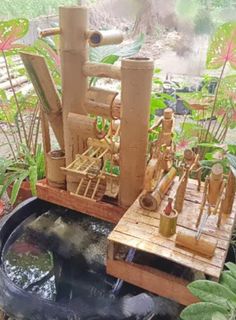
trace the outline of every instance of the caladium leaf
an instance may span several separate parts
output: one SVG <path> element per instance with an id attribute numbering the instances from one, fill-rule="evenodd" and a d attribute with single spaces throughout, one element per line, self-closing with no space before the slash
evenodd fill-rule
<path id="1" fill-rule="evenodd" d="M 15 41 L 20 39 L 24 37 L 27 34 L 29 26 L 29 22 L 27 19 L 19 18 L 18 19 L 14 19 L 6 21 L 0 21 L 0 51 L 9 51 L 13 52 L 13 53 L 17 51 L 17 48 L 19 48 L 23 47 L 23 45 L 14 43 Z"/>
<path id="2" fill-rule="evenodd" d="M 231 66 L 232 68 L 236 69 L 236 22 L 230 22 L 222 25 L 218 28 L 211 42 L 207 55 L 207 60 L 206 65 L 208 69 L 217 69 L 223 66 L 227 61 Z"/>
<path id="3" fill-rule="evenodd" d="M 224 97 L 224 96 L 231 100 L 232 102 L 236 103 L 236 75 L 231 75 L 222 79 L 221 84 L 219 88 L 219 93 L 220 97 Z M 236 60 L 236 56 L 235 54 L 235 58 Z M 235 36 L 236 38 L 236 35 Z"/>

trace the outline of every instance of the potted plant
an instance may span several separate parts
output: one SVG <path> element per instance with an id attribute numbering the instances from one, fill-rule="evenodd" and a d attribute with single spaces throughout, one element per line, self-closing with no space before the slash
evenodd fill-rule
<path id="1" fill-rule="evenodd" d="M 24 36 L 28 31 L 29 21 L 21 18 L 0 22 L 0 56 L 2 56 L 5 64 L 6 75 L 9 81 L 12 96 L 10 97 L 4 90 L 0 90 L 0 117 L 3 123 L 0 126 L 0 131 L 4 136 L 10 149 L 10 154 L 6 154 L 0 158 L 0 183 L 2 186 L 0 193 L 0 198 L 7 190 L 12 204 L 36 194 L 36 181 L 44 177 L 45 175 L 44 157 L 42 149 L 38 142 L 40 123 L 38 99 L 35 94 L 31 91 L 27 94 L 23 94 L 15 89 L 13 84 L 11 66 L 14 62 L 13 56 L 17 54 L 19 49 L 24 46 L 13 43 Z M 26 72 L 23 67 L 18 70 L 18 74 L 26 76 Z M 30 111 L 25 116 L 24 112 L 25 108 Z"/>

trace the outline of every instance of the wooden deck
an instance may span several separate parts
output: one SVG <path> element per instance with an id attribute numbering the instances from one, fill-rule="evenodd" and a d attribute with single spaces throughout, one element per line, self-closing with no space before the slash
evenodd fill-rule
<path id="1" fill-rule="evenodd" d="M 217 239 L 217 247 L 214 256 L 210 259 L 191 252 L 186 249 L 175 246 L 175 235 L 169 238 L 165 238 L 159 234 L 159 212 L 163 210 L 167 203 L 167 196 L 163 201 L 158 212 L 151 212 L 141 208 L 137 199 L 124 215 L 108 237 L 110 249 L 112 252 L 112 246 L 117 243 L 159 256 L 184 266 L 204 273 L 211 276 L 217 280 L 223 268 L 234 226 L 236 211 L 236 207 L 235 202 L 231 215 L 222 217 L 222 223 L 219 229 L 216 227 L 217 216 L 210 216 L 204 229 L 202 236 L 208 239 Z M 199 207 L 202 196 L 202 190 L 198 193 L 195 180 L 190 180 L 188 184 L 183 211 L 178 217 L 177 230 L 187 230 L 195 234 L 196 230 L 195 226 L 199 211 Z M 141 274 L 139 278 L 128 276 L 128 270 L 131 268 L 135 269 L 134 265 L 119 261 L 116 261 L 114 254 L 109 254 L 107 271 L 114 276 L 120 277 L 127 281 L 150 290 L 150 286 L 145 281 L 145 276 Z M 165 296 L 176 300 L 184 304 L 188 304 L 194 300 L 190 298 L 186 290 L 185 297 L 180 299 L 177 294 L 173 296 L 173 283 L 170 287 L 170 283 L 176 282 L 176 279 L 172 279 L 169 283 L 169 290 L 167 287 L 164 293 Z M 152 292 L 163 295 L 163 285 L 166 286 L 166 283 L 156 282 L 156 287 L 152 286 Z M 122 263 L 126 264 L 127 271 L 122 274 L 119 269 Z M 181 282 L 183 291 L 186 283 Z M 142 266 L 138 266 L 137 272 L 140 272 Z M 143 279 L 143 284 L 139 282 L 142 275 Z M 152 275 L 155 270 L 152 270 Z"/>

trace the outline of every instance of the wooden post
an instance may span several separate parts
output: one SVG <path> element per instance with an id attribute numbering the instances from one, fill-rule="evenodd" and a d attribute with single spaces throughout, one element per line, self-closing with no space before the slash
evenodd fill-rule
<path id="1" fill-rule="evenodd" d="M 208 202 L 211 206 L 215 206 L 218 198 L 220 195 L 220 191 L 223 180 L 223 168 L 221 164 L 217 163 L 218 164 L 213 165 L 209 179 L 209 186 L 207 198 Z"/>
<path id="2" fill-rule="evenodd" d="M 143 188 L 146 163 L 146 157 L 148 138 L 148 132 L 150 111 L 149 108 L 151 94 L 153 69 L 154 67 L 153 61 L 147 58 L 131 58 L 122 60 L 121 69 L 122 80 L 121 84 L 122 116 L 121 126 L 120 155 L 120 168 L 121 172 L 120 177 L 120 190 L 119 197 L 120 205 L 124 207 L 130 206 L 138 196 Z"/>
<path id="3" fill-rule="evenodd" d="M 59 7 L 59 13 L 60 29 L 61 33 L 60 42 L 61 66 L 62 80 L 62 97 L 63 115 L 64 129 L 65 145 L 66 167 L 75 159 L 75 154 L 84 152 L 84 146 L 83 139 L 74 134 L 70 129 L 67 119 L 69 111 L 79 114 L 86 114 L 84 107 L 84 103 L 87 90 L 87 79 L 83 72 L 83 66 L 88 58 L 88 48 L 86 37 L 86 33 L 88 30 L 88 25 L 87 8 L 78 6 L 73 6 L 69 7 Z M 67 176 L 67 187 L 68 191 L 75 191 L 76 185 L 73 180 L 75 178 Z"/>

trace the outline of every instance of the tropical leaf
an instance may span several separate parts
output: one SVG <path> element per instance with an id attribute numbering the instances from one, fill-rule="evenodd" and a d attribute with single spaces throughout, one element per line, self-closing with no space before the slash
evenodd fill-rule
<path id="1" fill-rule="evenodd" d="M 222 313 L 218 312 L 217 312 L 213 314 L 212 319 L 213 320 L 228 320 Z"/>
<path id="2" fill-rule="evenodd" d="M 206 66 L 210 69 L 217 69 L 223 66 L 227 61 L 231 66 L 232 68 L 236 69 L 236 22 L 229 22 L 220 26 L 217 30 L 211 42 L 209 49 L 208 49 Z"/>
<path id="3" fill-rule="evenodd" d="M 212 320 L 212 317 L 218 312 L 226 316 L 226 318 L 229 314 L 227 310 L 227 308 L 225 308 L 219 305 L 213 303 L 201 302 L 199 303 L 193 304 L 184 309 L 179 317 L 183 320 Z"/>
<path id="4" fill-rule="evenodd" d="M 234 279 L 236 279 L 236 266 L 235 264 L 231 262 L 227 262 L 225 265 L 229 270 Z M 235 289 L 235 294 L 236 292 L 236 287 Z M 235 159 L 236 161 L 236 156 Z"/>
<path id="5" fill-rule="evenodd" d="M 219 98 L 224 97 L 225 97 L 228 99 L 232 99 L 230 100 L 234 103 L 236 103 L 236 75 L 231 75 L 222 79 L 221 84 L 219 88 Z M 235 61 L 236 59 L 236 53 L 235 55 Z M 236 38 L 236 35 L 235 36 Z"/>
<path id="6" fill-rule="evenodd" d="M 193 294 L 198 297 L 201 301 L 206 302 L 214 303 L 223 307 L 227 308 L 229 304 L 228 301 L 230 300 L 232 304 L 236 305 L 236 294 L 235 294 L 230 290 L 226 288 L 222 285 L 218 283 L 212 281 L 204 280 L 198 280 L 188 285 L 188 287 L 192 294 Z"/>
<path id="7" fill-rule="evenodd" d="M 232 291 L 232 292 L 236 293 L 236 280 L 232 275 L 231 273 L 226 272 L 222 272 L 220 280 L 220 284 L 224 285 L 226 287 Z"/>
<path id="8" fill-rule="evenodd" d="M 17 48 L 20 48 L 24 46 L 22 45 L 13 43 L 15 42 L 15 41 L 20 39 L 26 35 L 28 31 L 29 26 L 29 22 L 27 19 L 19 18 L 18 19 L 14 19 L 6 21 L 0 21 L 0 51 L 10 51 L 15 54 Z"/>
<path id="9" fill-rule="evenodd" d="M 90 61 L 92 62 L 96 62 L 111 63 L 105 61 L 108 60 L 112 61 L 112 65 L 119 57 L 127 57 L 132 56 L 138 53 L 142 46 L 144 42 L 144 35 L 140 34 L 138 38 L 133 42 L 128 44 L 118 45 L 113 45 L 97 47 L 93 48 L 92 46 L 90 49 Z"/>

